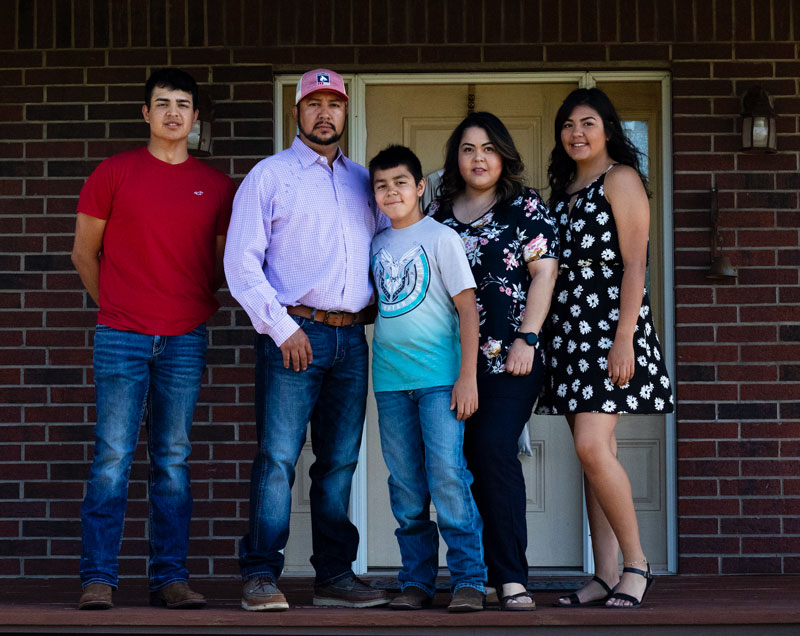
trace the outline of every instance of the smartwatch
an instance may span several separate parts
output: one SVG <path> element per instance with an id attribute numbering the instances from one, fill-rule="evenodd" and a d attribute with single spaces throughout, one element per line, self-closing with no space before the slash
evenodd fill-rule
<path id="1" fill-rule="evenodd" d="M 523 339 L 529 346 L 533 346 L 535 347 L 538 341 L 538 334 L 531 332 L 517 332 L 517 337 Z"/>

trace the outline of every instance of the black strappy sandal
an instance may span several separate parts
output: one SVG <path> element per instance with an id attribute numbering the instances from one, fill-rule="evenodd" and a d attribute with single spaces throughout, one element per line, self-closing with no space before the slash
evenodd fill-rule
<path id="1" fill-rule="evenodd" d="M 562 599 L 566 599 L 570 601 L 569 603 L 563 603 L 557 602 L 553 604 L 556 607 L 566 608 L 579 607 L 595 607 L 603 605 L 612 596 L 613 592 L 612 588 L 609 587 L 607 583 L 597 576 L 593 576 L 591 580 L 600 584 L 606 592 L 606 596 L 602 598 L 584 602 L 581 602 L 576 592 L 569 594 L 571 595 L 559 597 L 559 601 Z"/>
<path id="2" fill-rule="evenodd" d="M 504 611 L 532 611 L 536 610 L 536 604 L 530 591 L 526 589 L 525 591 L 507 596 L 503 596 L 500 600 L 500 609 Z M 530 599 L 530 603 L 522 603 L 515 600 L 521 598 L 526 598 Z"/>
<path id="3" fill-rule="evenodd" d="M 655 579 L 651 571 L 649 562 L 646 571 L 637 568 L 629 567 L 624 567 L 623 572 L 637 574 L 645 578 L 647 582 L 644 590 L 640 599 L 624 593 L 616 592 L 610 595 L 608 600 L 617 599 L 631 602 L 630 606 L 605 605 L 606 608 L 613 609 L 635 609 L 641 607 L 650 588 L 654 585 Z"/>

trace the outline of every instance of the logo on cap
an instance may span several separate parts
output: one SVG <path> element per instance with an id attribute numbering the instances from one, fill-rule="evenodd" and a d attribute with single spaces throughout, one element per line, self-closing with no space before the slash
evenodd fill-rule
<path id="1" fill-rule="evenodd" d="M 330 85 L 330 78 L 329 74 L 325 73 L 317 73 L 316 77 L 318 86 Z"/>

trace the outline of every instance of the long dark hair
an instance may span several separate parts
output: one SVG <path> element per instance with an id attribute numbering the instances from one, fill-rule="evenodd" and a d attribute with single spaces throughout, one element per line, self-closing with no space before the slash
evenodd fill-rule
<path id="1" fill-rule="evenodd" d="M 523 173 L 524 165 L 521 157 L 508 130 L 499 118 L 488 112 L 476 112 L 468 115 L 454 130 L 447 141 L 444 171 L 438 193 L 441 203 L 451 206 L 455 197 L 465 190 L 466 184 L 460 173 L 458 163 L 458 153 L 461 140 L 465 130 L 475 127 L 483 129 L 491 142 L 502 159 L 502 170 L 496 186 L 496 200 L 501 203 L 517 197 L 522 194 L 524 187 Z"/>
<path id="2" fill-rule="evenodd" d="M 603 123 L 605 133 L 608 139 L 606 147 L 609 155 L 615 162 L 630 166 L 636 170 L 649 197 L 648 182 L 640 167 L 640 152 L 625 135 L 616 110 L 606 94 L 598 88 L 577 89 L 569 94 L 557 112 L 554 125 L 554 137 L 555 143 L 550 159 L 548 170 L 548 177 L 550 188 L 549 208 L 554 209 L 559 199 L 563 196 L 576 174 L 577 167 L 575 161 L 569 157 L 561 142 L 561 131 L 564 123 L 571 115 L 574 109 L 580 105 L 586 105 L 597 111 Z"/>

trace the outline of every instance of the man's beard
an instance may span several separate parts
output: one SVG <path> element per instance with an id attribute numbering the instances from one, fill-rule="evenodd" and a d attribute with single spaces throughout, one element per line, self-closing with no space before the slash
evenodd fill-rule
<path id="1" fill-rule="evenodd" d="M 328 138 L 322 138 L 311 132 L 306 132 L 298 122 L 299 132 L 307 139 L 313 143 L 320 145 L 329 145 L 336 144 L 342 136 L 343 130 L 338 132 L 333 128 L 334 134 Z"/>

